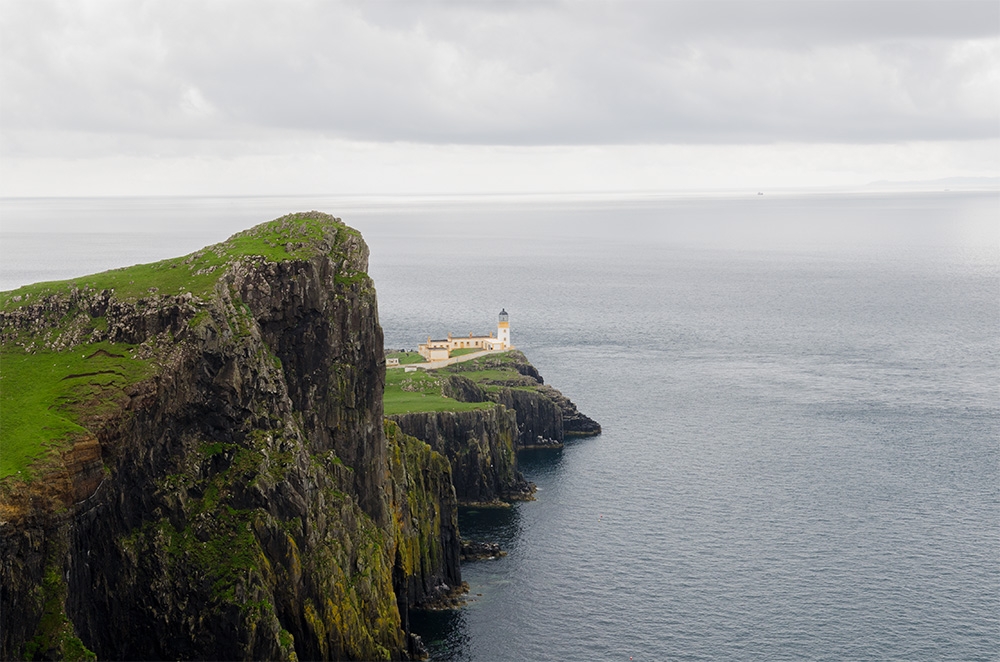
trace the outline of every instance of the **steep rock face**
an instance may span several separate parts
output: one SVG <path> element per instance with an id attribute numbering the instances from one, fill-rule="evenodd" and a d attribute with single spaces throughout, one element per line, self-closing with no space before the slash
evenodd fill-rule
<path id="1" fill-rule="evenodd" d="M 490 355 L 434 371 L 444 397 L 470 403 L 493 402 L 497 406 L 469 411 L 395 414 L 389 417 L 406 433 L 424 441 L 449 458 L 458 497 L 461 502 L 472 503 L 529 498 L 533 489 L 518 471 L 516 449 L 523 448 L 560 446 L 566 436 L 599 434 L 600 426 L 577 410 L 576 406 L 557 390 L 545 384 L 540 374 L 520 351 L 510 351 L 502 354 Z"/>
<path id="2" fill-rule="evenodd" d="M 457 521 L 457 503 L 450 464 L 445 457 L 420 440 L 404 434 L 395 422 L 385 421 L 392 476 L 392 511 L 396 520 L 396 538 L 394 573 L 395 588 L 402 614 L 408 605 L 415 605 L 434 600 L 462 583 L 459 564 L 461 543 Z"/>
<path id="3" fill-rule="evenodd" d="M 518 431 L 517 448 L 529 448 L 540 445 L 549 447 L 553 442 L 561 444 L 566 437 L 581 436 L 593 436 L 601 433 L 600 425 L 579 411 L 573 403 L 559 391 L 551 386 L 540 384 L 530 390 L 515 388 L 502 388 L 483 393 L 482 398 L 500 404 L 516 413 Z"/>
<path id="4" fill-rule="evenodd" d="M 376 362 L 358 349 L 381 341 L 373 304 L 358 288 L 340 292 L 345 305 L 337 305 L 326 257 L 309 261 L 274 265 L 238 264 L 217 288 L 216 304 L 189 343 L 181 345 L 149 394 L 104 440 L 112 478 L 104 491 L 77 516 L 71 528 L 67 612 L 82 640 L 100 656 L 121 659 L 160 658 L 281 658 L 294 649 L 302 659 L 385 656 L 400 646 L 394 621 L 389 552 L 378 543 L 387 513 L 381 488 L 385 472 L 373 470 L 383 459 Z M 255 315 L 260 299 L 243 300 L 247 282 L 272 276 L 275 302 L 305 290 L 284 330 L 275 328 L 273 318 Z M 350 361 L 361 363 L 357 374 L 376 375 L 374 384 L 359 384 L 335 367 Z M 348 388 L 363 394 L 351 402 L 329 396 Z M 314 368 L 305 376 L 296 368 L 309 360 Z M 353 309 L 362 322 L 345 318 L 343 308 Z M 295 380 L 309 380 L 305 396 Z"/>
<path id="5" fill-rule="evenodd" d="M 428 447 L 394 432 L 387 447 L 381 405 L 384 369 L 374 290 L 366 274 L 368 251 L 358 234 L 326 215 L 312 213 L 287 217 L 244 233 L 243 242 L 268 242 L 279 236 L 289 257 L 278 260 L 248 255 L 200 270 L 215 280 L 202 294 L 157 295 L 125 301 L 106 291 L 54 295 L 3 314 L 4 341 L 26 348 L 79 349 L 97 341 L 133 342 L 135 356 L 153 364 L 150 376 L 123 389 L 99 412 L 78 418 L 94 436 L 74 443 L 32 483 L 4 482 L 0 544 L 1 656 L 62 656 L 89 649 L 109 659 L 380 659 L 406 654 L 396 593 L 405 605 L 423 598 L 442 584 L 460 584 L 454 502 L 448 463 Z M 55 493 L 50 485 L 60 481 L 67 488 Z M 95 442 L 103 465 L 95 464 Z"/>
<path id="6" fill-rule="evenodd" d="M 518 429 L 517 447 L 521 448 L 562 443 L 565 436 L 592 436 L 601 433 L 600 425 L 580 412 L 576 405 L 555 388 L 545 384 L 543 378 L 522 352 L 513 350 L 499 356 L 488 356 L 466 363 L 459 363 L 445 369 L 450 375 L 444 389 L 444 395 L 465 402 L 494 401 L 516 412 Z M 461 373 L 474 374 L 483 369 L 508 376 L 487 378 L 476 384 Z"/>
<path id="7" fill-rule="evenodd" d="M 254 317 L 262 340 L 281 364 L 292 409 L 300 414 L 303 431 L 314 453 L 332 450 L 346 465 L 354 468 L 354 490 L 364 511 L 380 524 L 386 523 L 386 496 L 383 488 L 385 455 L 382 433 L 381 399 L 384 386 L 384 364 L 378 349 L 382 342 L 373 287 L 366 275 L 369 250 L 359 236 L 348 234 L 339 248 L 338 259 L 324 259 L 307 262 L 258 263 L 251 268 L 235 269 L 233 286 Z"/>
<path id="8" fill-rule="evenodd" d="M 487 398 L 516 413 L 518 433 L 515 444 L 520 448 L 537 445 L 539 438 L 551 440 L 561 443 L 564 438 L 562 410 L 552 400 L 536 392 L 509 388 L 504 388 L 487 394 Z"/>
<path id="9" fill-rule="evenodd" d="M 454 484 L 458 499 L 463 502 L 487 502 L 521 497 L 530 492 L 530 488 L 517 469 L 516 460 L 517 420 L 514 412 L 501 406 L 486 409 L 456 412 L 435 412 L 400 414 L 390 417 L 404 433 L 422 440 L 449 459 L 452 467 Z"/>
<path id="10" fill-rule="evenodd" d="M 538 393 L 552 402 L 559 408 L 561 414 L 563 432 L 566 437 L 581 436 L 594 436 L 601 433 L 601 427 L 597 422 L 580 412 L 572 401 L 556 389 L 548 385 L 540 385 L 535 389 Z"/>

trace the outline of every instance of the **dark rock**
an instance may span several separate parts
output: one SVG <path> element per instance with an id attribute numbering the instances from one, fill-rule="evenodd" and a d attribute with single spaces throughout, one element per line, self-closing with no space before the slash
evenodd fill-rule
<path id="1" fill-rule="evenodd" d="M 454 412 L 434 412 L 393 415 L 389 418 L 398 424 L 403 432 L 426 442 L 434 449 L 449 459 L 457 497 L 460 502 L 487 502 L 516 497 L 531 489 L 517 469 L 516 442 L 518 433 L 515 413 L 503 407 L 493 407 L 488 409 Z"/>
<path id="2" fill-rule="evenodd" d="M 564 447 L 564 443 L 553 439 L 550 439 L 539 436 L 531 445 L 522 445 L 521 449 L 560 449 Z"/>
<path id="3" fill-rule="evenodd" d="M 562 415 L 564 436 L 594 436 L 601 433 L 601 426 L 595 421 L 578 411 L 577 406 L 560 392 L 549 385 L 539 387 L 538 391 L 557 404 Z"/>
<path id="4" fill-rule="evenodd" d="M 420 636 L 413 633 L 409 633 L 408 638 L 408 645 L 407 649 L 408 655 L 411 660 L 428 660 L 430 657 L 430 653 Z"/>
<path id="5" fill-rule="evenodd" d="M 481 387 L 471 380 L 466 377 L 456 374 L 448 375 L 444 382 L 442 390 L 444 396 L 455 399 L 460 402 L 484 402 L 488 400 L 485 392 Z"/>
<path id="6" fill-rule="evenodd" d="M 467 541 L 462 541 L 461 546 L 461 561 L 472 561 L 496 558 L 506 556 L 507 553 L 501 549 L 498 543 Z"/>
<path id="7" fill-rule="evenodd" d="M 427 445 L 383 425 L 384 364 L 374 288 L 366 273 L 368 250 L 358 234 L 331 217 L 313 212 L 284 218 L 241 234 L 251 238 L 283 235 L 299 256 L 276 262 L 248 255 L 211 270 L 218 282 L 204 296 L 148 294 L 136 300 L 120 300 L 112 292 L 74 289 L 44 297 L 24 297 L 20 305 L 0 312 L 0 340 L 19 351 L 81 349 L 99 340 L 137 344 L 136 354 L 156 367 L 150 377 L 129 387 L 117 408 L 87 413 L 83 422 L 91 434 L 54 458 L 33 482 L 0 481 L 0 658 L 86 656 L 88 649 L 103 659 L 367 659 L 405 656 L 409 645 L 399 615 L 411 604 L 440 597 L 439 586 L 461 586 L 455 493 L 449 463 Z M 106 327 L 96 328 L 91 317 L 105 317 Z M 296 239 L 304 221 L 312 228 Z"/>
<path id="8" fill-rule="evenodd" d="M 443 583 L 437 586 L 425 599 L 414 606 L 414 609 L 433 611 L 449 610 L 458 608 L 466 604 L 467 600 L 466 597 L 469 591 L 469 585 L 465 581 L 457 585 L 450 585 Z"/>
<path id="9" fill-rule="evenodd" d="M 554 401 L 539 392 L 512 388 L 503 388 L 488 394 L 491 400 L 515 412 L 518 432 L 516 446 L 520 448 L 533 446 L 539 437 L 562 443 L 564 437 L 562 411 Z"/>

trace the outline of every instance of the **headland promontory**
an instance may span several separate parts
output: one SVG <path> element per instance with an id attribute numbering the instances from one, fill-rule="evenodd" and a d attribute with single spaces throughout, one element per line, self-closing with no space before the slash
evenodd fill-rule
<path id="1" fill-rule="evenodd" d="M 0 460 L 0 655 L 5 659 L 400 659 L 416 655 L 420 647 L 408 631 L 407 609 L 446 598 L 462 585 L 457 510 L 461 502 L 491 502 L 530 497 L 531 488 L 517 470 L 517 449 L 599 431 L 513 350 L 432 371 L 409 372 L 386 368 L 374 286 L 367 273 L 368 249 L 360 234 L 329 215 L 306 211 L 262 224 L 188 256 L 0 293 L 2 456 Z M 441 402 L 436 410 L 407 411 L 401 400 L 428 391 Z"/>

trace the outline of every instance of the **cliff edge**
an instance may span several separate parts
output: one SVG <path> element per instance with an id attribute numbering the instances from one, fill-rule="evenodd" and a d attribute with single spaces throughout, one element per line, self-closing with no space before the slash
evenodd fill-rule
<path id="1" fill-rule="evenodd" d="M 572 402 L 556 389 L 544 383 L 542 377 L 521 351 L 511 350 L 428 371 L 405 372 L 404 368 L 394 368 L 388 373 L 386 393 L 387 415 L 406 433 L 424 441 L 451 461 L 457 496 L 460 502 L 477 504 L 529 499 L 534 489 L 523 477 L 517 467 L 517 450 L 529 448 L 559 448 L 567 437 L 600 435 L 600 425 L 580 412 Z"/>
<path id="2" fill-rule="evenodd" d="M 217 659 L 385 659 L 406 657 L 410 646 L 400 614 L 411 605 L 461 583 L 455 495 L 449 461 L 433 449 L 383 421 L 382 399 L 385 373 L 375 291 L 367 272 L 368 249 L 359 234 L 331 216 L 311 212 L 281 217 L 188 256 L 0 294 L 4 458 L 0 464 L 0 657 L 10 658 Z"/>

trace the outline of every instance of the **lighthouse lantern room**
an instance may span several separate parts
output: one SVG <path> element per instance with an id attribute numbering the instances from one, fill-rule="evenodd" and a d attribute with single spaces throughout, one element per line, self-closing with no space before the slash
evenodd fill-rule
<path id="1" fill-rule="evenodd" d="M 502 348 L 506 349 L 511 346 L 510 339 L 510 331 L 508 318 L 508 314 L 505 309 L 502 309 L 499 315 L 497 338 L 500 343 Z"/>

